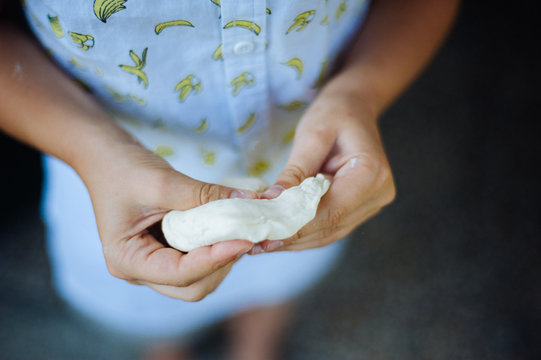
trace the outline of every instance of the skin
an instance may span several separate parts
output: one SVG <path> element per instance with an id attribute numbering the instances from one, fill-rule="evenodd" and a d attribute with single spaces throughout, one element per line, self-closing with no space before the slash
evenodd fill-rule
<path id="1" fill-rule="evenodd" d="M 52 63 L 34 41 L 5 20 L 0 22 L 0 129 L 43 152 L 54 155 L 75 169 L 88 188 L 93 204 L 106 262 L 111 274 L 132 283 L 146 285 L 165 295 L 188 301 L 198 301 L 217 288 L 238 258 L 248 251 L 300 250 L 323 246 L 343 237 L 390 202 L 395 196 L 394 183 L 378 130 L 377 120 L 385 108 L 414 78 L 430 59 L 450 27 L 457 8 L 457 1 L 445 0 L 399 2 L 390 0 L 375 1 L 363 31 L 357 37 L 340 71 L 330 79 L 299 122 L 290 160 L 275 184 L 284 188 L 297 185 L 304 179 L 321 171 L 332 177 L 332 186 L 320 205 L 317 217 L 294 236 L 283 241 L 265 242 L 255 248 L 247 241 L 233 240 L 194 250 L 187 254 L 165 247 L 150 234 L 148 228 L 159 221 L 167 211 L 174 209 L 185 210 L 210 201 L 233 196 L 255 198 L 255 194 L 197 181 L 174 170 L 162 159 L 143 147 L 113 121 L 98 104 Z M 276 187 L 263 196 L 269 198 L 277 196 L 279 192 Z"/>
<path id="2" fill-rule="evenodd" d="M 390 166 L 384 150 L 377 124 L 380 116 L 389 104 L 407 87 L 430 60 L 450 28 L 458 8 L 458 1 L 434 0 L 401 1 L 383 0 L 375 1 L 362 31 L 357 37 L 339 72 L 330 79 L 300 120 L 288 162 L 275 184 L 261 197 L 274 199 L 285 188 L 296 186 L 306 178 L 322 172 L 330 177 L 332 184 L 327 194 L 322 198 L 316 218 L 289 239 L 263 242 L 253 248 L 251 254 L 267 251 L 297 251 L 325 246 L 344 237 L 365 221 L 376 214 L 394 199 L 396 191 Z"/>
<path id="3" fill-rule="evenodd" d="M 52 154 L 72 166 L 83 180 L 91 196 L 107 266 L 111 274 L 135 284 L 144 284 L 166 295 L 188 301 L 199 301 L 216 288 L 231 269 L 233 263 L 253 246 L 249 241 L 235 240 L 195 250 L 187 254 L 165 247 L 148 232 L 148 227 L 160 221 L 164 214 L 171 209 L 188 209 L 216 199 L 235 197 L 256 197 L 250 192 L 237 193 L 235 189 L 199 182 L 174 170 L 165 161 L 142 146 L 116 124 L 93 99 L 71 81 L 65 74 L 52 64 L 34 42 L 15 27 L 4 22 L 0 26 L 0 84 L 0 100 L 0 129 L 46 153 Z"/>

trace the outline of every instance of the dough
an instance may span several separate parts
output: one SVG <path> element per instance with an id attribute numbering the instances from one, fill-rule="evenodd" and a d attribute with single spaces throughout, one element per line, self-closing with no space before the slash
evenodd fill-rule
<path id="1" fill-rule="evenodd" d="M 315 217 L 316 211 L 320 200 L 330 186 L 330 182 L 321 173 L 315 177 L 307 178 L 298 186 L 284 190 L 276 199 L 224 199 L 213 201 L 195 208 L 184 211 L 173 210 L 166 214 L 162 222 L 162 229 L 168 243 L 176 249 L 187 252 L 196 248 L 227 240 L 238 239 L 248 240 L 255 243 L 268 239 L 275 240 L 289 238 Z"/>

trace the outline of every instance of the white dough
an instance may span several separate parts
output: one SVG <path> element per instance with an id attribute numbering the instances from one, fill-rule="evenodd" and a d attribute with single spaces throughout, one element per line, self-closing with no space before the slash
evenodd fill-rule
<path id="1" fill-rule="evenodd" d="M 276 199 L 242 199 L 238 198 L 217 200 L 186 211 L 173 210 L 166 214 L 162 222 L 162 229 L 167 241 L 172 247 L 185 252 L 204 246 L 227 240 L 238 239 L 248 240 L 255 243 L 268 239 L 273 240 L 285 239 L 293 235 L 315 217 L 319 202 L 330 186 L 330 182 L 321 173 L 315 177 L 307 178 L 298 186 L 284 190 Z"/>

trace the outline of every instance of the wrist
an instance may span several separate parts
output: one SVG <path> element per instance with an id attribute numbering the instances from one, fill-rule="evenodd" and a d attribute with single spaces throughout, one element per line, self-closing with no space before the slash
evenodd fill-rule
<path id="1" fill-rule="evenodd" d="M 384 109 L 386 102 L 374 83 L 368 74 L 357 67 L 349 67 L 341 71 L 331 78 L 322 89 L 319 96 L 330 98 L 339 98 L 348 99 L 357 106 L 362 106 L 367 111 L 371 113 L 376 120 Z"/>
<path id="2" fill-rule="evenodd" d="M 107 114 L 89 119 L 80 122 L 79 126 L 76 130 L 76 136 L 69 140 L 68 150 L 63 155 L 63 160 L 67 162 L 81 177 L 85 181 L 97 176 L 103 176 L 103 174 L 113 174 L 130 164 L 127 155 L 132 155 L 138 152 L 150 152 L 137 141 L 132 136 L 119 126 Z"/>

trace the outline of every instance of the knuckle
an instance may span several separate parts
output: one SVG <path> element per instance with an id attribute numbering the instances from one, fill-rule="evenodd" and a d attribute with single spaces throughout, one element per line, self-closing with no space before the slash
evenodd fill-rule
<path id="1" fill-rule="evenodd" d="M 360 166 L 367 171 L 376 175 L 379 171 L 381 167 L 381 162 L 378 156 L 374 156 L 373 154 L 365 153 L 358 153 L 353 156 L 350 161 L 354 160 L 354 166 Z"/>
<path id="2" fill-rule="evenodd" d="M 345 208 L 337 207 L 338 208 L 333 208 L 328 210 L 327 215 L 327 224 L 328 224 L 330 228 L 336 228 L 341 223 L 344 218 L 346 213 L 346 209 Z"/>
<path id="3" fill-rule="evenodd" d="M 176 287 L 188 287 L 193 284 L 194 284 L 194 281 L 190 279 L 179 279 L 175 284 Z"/>
<path id="4" fill-rule="evenodd" d="M 107 269 L 110 274 L 112 276 L 122 280 L 129 281 L 133 281 L 134 279 L 128 276 L 127 276 L 114 265 L 107 261 L 106 260 Z"/>
<path id="5" fill-rule="evenodd" d="M 208 293 L 198 288 L 196 288 L 184 295 L 183 300 L 184 300 L 188 302 L 199 302 L 203 300 L 208 294 Z"/>
<path id="6" fill-rule="evenodd" d="M 200 205 L 222 198 L 222 193 L 221 189 L 222 189 L 219 185 L 208 183 L 200 183 L 199 185 L 194 187 L 193 200 Z"/>
<path id="7" fill-rule="evenodd" d="M 393 177 L 391 169 L 388 163 L 384 162 L 386 163 L 381 163 L 377 168 L 377 175 L 376 179 L 379 186 L 382 187 L 386 187 L 388 184 L 393 183 Z"/>
<path id="8" fill-rule="evenodd" d="M 321 230 L 320 237 L 321 239 L 325 239 L 331 237 L 332 237 L 335 232 L 335 227 L 326 227 Z"/>
<path id="9" fill-rule="evenodd" d="M 380 196 L 380 200 L 383 206 L 387 205 L 394 201 L 396 197 L 396 186 L 391 172 L 390 167 L 386 166 L 380 171 L 379 179 L 378 183 Z"/>
<path id="10" fill-rule="evenodd" d="M 288 183 L 288 185 L 290 185 L 294 186 L 299 184 L 305 179 L 311 175 L 307 174 L 304 169 L 303 169 L 299 166 L 295 164 L 287 164 L 282 174 Z"/>
<path id="11" fill-rule="evenodd" d="M 385 205 L 387 205 L 393 202 L 396 198 L 396 187 L 393 180 L 390 185 L 385 198 Z"/>
<path id="12" fill-rule="evenodd" d="M 335 137 L 330 135 L 330 130 L 327 124 L 317 124 L 319 125 L 312 126 L 306 136 L 306 140 L 311 142 L 313 146 L 319 146 L 327 144 L 334 141 Z"/>
<path id="13" fill-rule="evenodd" d="M 212 273 L 218 271 L 228 264 L 234 260 L 232 259 L 226 259 L 226 260 L 214 263 L 215 264 L 212 264 L 211 268 Z"/>
<path id="14" fill-rule="evenodd" d="M 296 242 L 304 236 L 304 231 L 302 227 L 299 231 L 289 238 L 285 240 L 282 241 L 284 241 L 284 245 L 288 245 L 292 244 Z"/>

